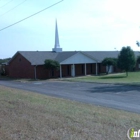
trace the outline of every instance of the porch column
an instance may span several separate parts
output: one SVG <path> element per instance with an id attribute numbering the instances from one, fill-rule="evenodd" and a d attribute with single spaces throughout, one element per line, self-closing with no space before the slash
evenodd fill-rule
<path id="1" fill-rule="evenodd" d="M 62 78 L 62 68 L 60 64 L 60 78 Z"/>
<path id="2" fill-rule="evenodd" d="M 96 63 L 96 75 L 98 75 L 98 63 Z"/>
<path id="3" fill-rule="evenodd" d="M 75 77 L 75 65 L 73 63 L 71 66 L 71 76 L 74 77 Z"/>
<path id="4" fill-rule="evenodd" d="M 86 62 L 85 65 L 85 75 L 87 75 L 86 66 Z"/>

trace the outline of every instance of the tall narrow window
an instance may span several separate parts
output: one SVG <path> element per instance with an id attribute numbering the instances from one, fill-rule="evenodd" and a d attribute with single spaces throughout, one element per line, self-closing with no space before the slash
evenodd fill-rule
<path id="1" fill-rule="evenodd" d="M 93 71 L 92 63 L 90 66 L 91 70 L 91 75 Z"/>
<path id="2" fill-rule="evenodd" d="M 67 75 L 70 75 L 70 68 L 68 64 L 67 69 Z"/>
<path id="3" fill-rule="evenodd" d="M 82 63 L 82 74 L 84 74 L 84 65 Z"/>

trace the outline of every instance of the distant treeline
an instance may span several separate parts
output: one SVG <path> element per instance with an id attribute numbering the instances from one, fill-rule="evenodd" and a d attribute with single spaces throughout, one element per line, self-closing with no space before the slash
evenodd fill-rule
<path id="1" fill-rule="evenodd" d="M 11 58 L 6 58 L 4 59 L 0 59 L 0 64 L 8 62 Z"/>

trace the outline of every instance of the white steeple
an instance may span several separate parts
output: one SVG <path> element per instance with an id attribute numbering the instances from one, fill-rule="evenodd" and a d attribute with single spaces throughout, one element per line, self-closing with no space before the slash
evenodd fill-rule
<path id="1" fill-rule="evenodd" d="M 57 48 L 60 48 L 59 41 L 58 29 L 57 25 L 57 21 L 56 19 L 56 23 L 55 34 L 55 46 L 53 47 Z"/>
<path id="2" fill-rule="evenodd" d="M 62 48 L 60 48 L 59 39 L 58 30 L 57 23 L 57 19 L 56 21 L 55 34 L 55 44 L 53 49 L 52 50 L 52 51 L 57 52 L 62 52 Z"/>

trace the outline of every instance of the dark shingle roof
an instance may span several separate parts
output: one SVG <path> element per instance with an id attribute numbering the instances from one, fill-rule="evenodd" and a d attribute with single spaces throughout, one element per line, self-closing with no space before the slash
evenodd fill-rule
<path id="1" fill-rule="evenodd" d="M 107 57 L 118 58 L 119 53 L 121 52 L 119 51 L 85 51 L 83 52 L 90 56 L 95 58 L 98 62 L 102 62 L 103 59 Z M 136 51 L 134 51 L 134 52 L 136 59 L 139 54 L 140 56 L 140 52 Z"/>
<path id="2" fill-rule="evenodd" d="M 45 60 L 45 59 L 49 59 L 56 60 L 60 63 L 65 60 L 74 55 L 77 53 L 79 53 L 79 50 L 78 52 L 74 51 L 61 52 L 55 53 L 57 52 L 47 51 L 20 51 L 17 53 L 19 53 L 24 57 L 33 65 L 43 65 Z M 80 52 L 99 62 L 101 62 L 104 58 L 108 57 L 112 57 L 117 58 L 119 53 L 119 51 L 82 51 Z M 139 52 L 134 52 L 136 57 L 140 54 Z"/>
<path id="3" fill-rule="evenodd" d="M 101 62 L 104 58 L 109 57 L 117 58 L 119 53 L 119 51 L 84 51 L 84 53 L 90 56 L 95 58 L 98 62 Z"/>
<path id="4" fill-rule="evenodd" d="M 44 64 L 45 59 L 50 59 L 55 60 L 55 59 L 58 54 L 58 53 L 53 52 L 41 51 L 19 51 L 19 53 L 23 56 L 30 62 L 31 62 L 32 65 L 40 65 Z"/>
<path id="5" fill-rule="evenodd" d="M 71 52 L 70 51 L 68 52 L 58 52 L 60 53 L 45 51 L 20 51 L 17 53 L 19 53 L 24 57 L 33 65 L 40 65 L 44 64 L 45 59 L 49 59 L 56 60 L 59 62 L 61 62 L 65 60 L 73 55 L 77 53 L 78 52 L 73 52 L 75 51 Z"/>

